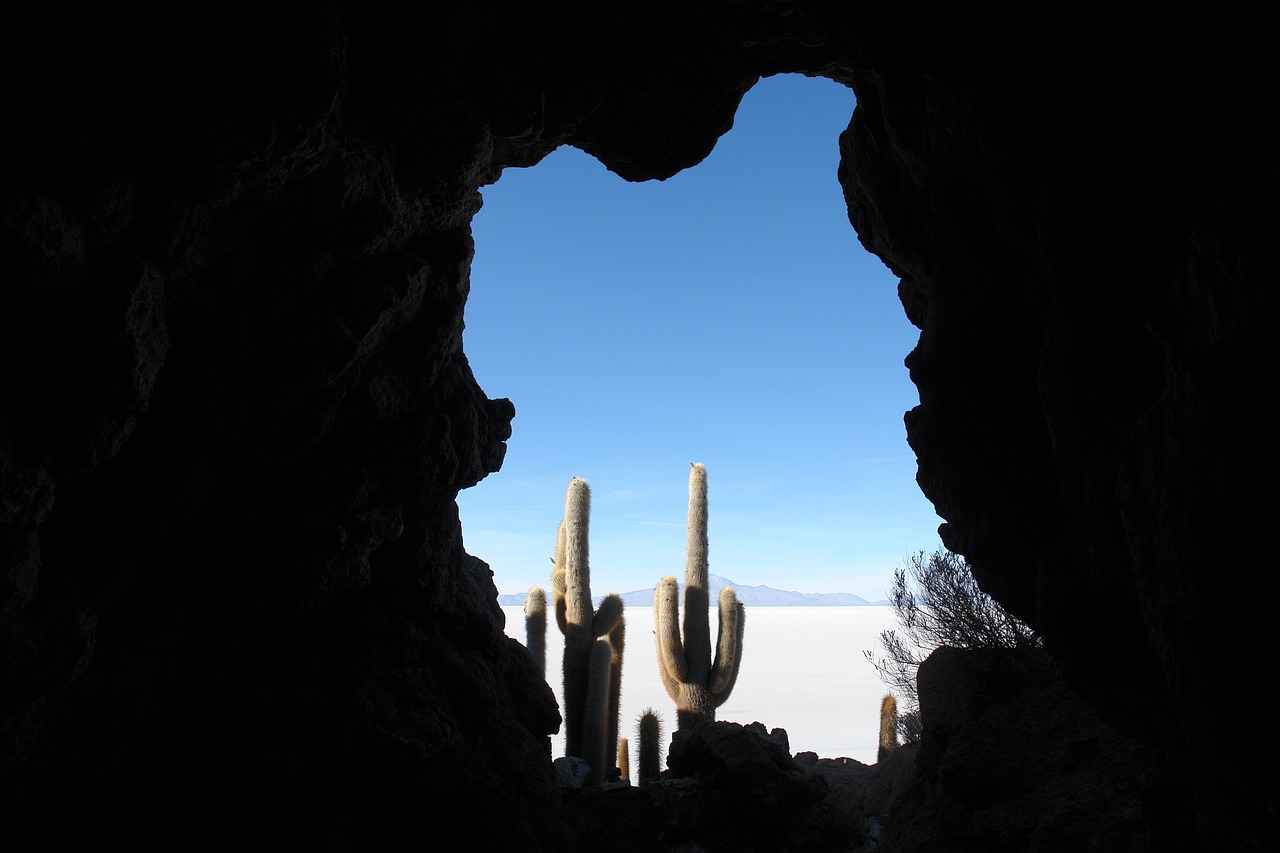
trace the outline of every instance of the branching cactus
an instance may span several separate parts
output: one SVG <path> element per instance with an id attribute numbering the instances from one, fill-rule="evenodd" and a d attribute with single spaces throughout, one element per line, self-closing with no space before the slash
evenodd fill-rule
<path id="1" fill-rule="evenodd" d="M 545 679 L 546 665 L 546 605 L 545 590 L 535 585 L 529 591 L 526 598 L 524 610 L 526 627 L 526 646 L 536 666 Z"/>
<path id="2" fill-rule="evenodd" d="M 877 761 L 882 761 L 898 746 L 897 737 L 898 719 L 896 697 L 891 693 L 887 693 L 883 698 L 881 704 L 879 738 Z"/>
<path id="3" fill-rule="evenodd" d="M 658 664 L 663 685 L 677 707 L 677 729 L 684 729 L 697 722 L 714 719 L 714 710 L 725 702 L 733 688 L 740 669 L 745 612 L 732 587 L 722 589 L 719 600 L 719 632 L 714 661 L 712 657 L 709 621 L 707 512 L 707 487 L 705 466 L 695 463 L 690 473 L 683 631 L 683 641 L 679 623 L 678 586 L 674 576 L 665 576 L 655 589 L 654 601 Z"/>
<path id="4" fill-rule="evenodd" d="M 594 773 L 602 773 L 618 736 L 617 709 L 619 704 L 624 624 L 622 598 L 617 595 L 605 596 L 598 610 L 593 610 L 590 589 L 588 541 L 590 505 L 590 490 L 585 480 L 574 477 L 567 488 L 565 515 L 559 527 L 552 579 L 552 592 L 556 622 L 564 636 L 563 691 L 566 755 L 584 758 Z M 604 704 L 588 708 L 588 694 L 593 690 L 592 679 L 596 679 L 592 700 Z M 595 754 L 605 744 L 609 744 L 607 751 Z"/>
<path id="5" fill-rule="evenodd" d="M 661 759 L 660 761 L 662 734 L 661 720 L 652 708 L 645 710 L 639 718 L 638 731 L 639 748 L 638 757 L 638 782 L 643 783 L 657 779 L 661 771 Z"/>

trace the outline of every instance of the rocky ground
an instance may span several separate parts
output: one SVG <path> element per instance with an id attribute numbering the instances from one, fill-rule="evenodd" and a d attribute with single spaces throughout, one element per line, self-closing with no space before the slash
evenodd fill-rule
<path id="1" fill-rule="evenodd" d="M 942 649 L 922 666 L 922 710 L 927 729 L 923 741 L 902 746 L 878 764 L 790 752 L 785 729 L 723 722 L 705 723 L 673 736 L 665 771 L 657 781 L 638 786 L 622 784 L 596 790 L 565 789 L 566 800 L 583 823 L 583 835 L 606 848 L 627 851 L 838 851 L 846 853 L 873 851 L 1142 851 L 1176 849 L 1176 839 L 1153 827 L 1151 817 L 1162 817 L 1155 752 L 1106 723 L 1066 689 L 1055 667 L 1042 658 L 1002 653 Z"/>

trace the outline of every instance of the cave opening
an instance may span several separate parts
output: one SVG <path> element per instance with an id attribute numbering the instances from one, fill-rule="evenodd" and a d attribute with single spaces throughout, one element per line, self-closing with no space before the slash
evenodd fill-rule
<path id="1" fill-rule="evenodd" d="M 489 396 L 512 398 L 517 411 L 503 468 L 458 496 L 465 548 L 491 565 L 510 636 L 524 640 L 519 604 L 533 585 L 549 590 L 552 551 L 569 478 L 582 477 L 592 485 L 590 557 L 592 596 L 649 591 L 665 573 L 683 578 L 688 465 L 702 461 L 708 469 L 710 573 L 736 585 L 809 593 L 851 593 L 870 601 L 883 601 L 895 568 L 912 552 L 936 548 L 939 519 L 915 483 L 915 458 L 905 439 L 903 413 L 919 402 L 903 361 L 918 337 L 896 297 L 896 278 L 857 241 L 837 177 L 839 138 L 854 110 L 853 92 L 832 80 L 781 74 L 758 82 L 744 97 L 732 128 L 703 162 L 664 181 L 628 183 L 576 148 L 562 147 L 529 169 L 510 169 L 484 191 L 484 206 L 472 223 L 475 248 L 463 343 L 477 380 Z M 822 749 L 873 762 L 880 684 L 861 654 L 893 617 L 881 606 L 839 623 L 814 624 L 807 645 L 828 648 L 844 659 L 833 678 L 828 656 L 814 655 L 814 673 L 789 672 L 795 694 L 828 709 L 812 717 L 769 720 L 789 730 L 796 749 Z M 645 707 L 665 708 L 651 643 L 639 640 L 651 616 L 630 618 L 622 714 L 624 731 Z M 762 713 L 749 694 L 756 670 L 776 694 L 777 678 L 760 646 L 744 659 L 740 704 L 731 697 L 719 718 Z M 559 700 L 559 632 L 548 627 L 547 678 Z M 563 730 L 553 738 L 553 754 L 563 755 Z"/>
<path id="2" fill-rule="evenodd" d="M 683 571 L 687 465 L 698 460 L 709 467 L 712 572 L 740 583 L 807 592 L 846 592 L 880 600 L 904 554 L 934 547 L 939 519 L 915 483 L 915 458 L 905 439 L 902 414 L 919 401 L 902 361 L 918 337 L 896 298 L 896 278 L 856 240 L 837 178 L 838 139 L 854 109 L 853 91 L 830 80 L 787 74 L 763 79 L 745 95 L 732 127 L 704 162 L 663 182 L 628 183 L 576 148 L 562 147 L 530 169 L 510 169 L 484 191 L 484 207 L 472 222 L 476 249 L 466 313 L 465 351 L 488 396 L 512 398 L 517 412 L 503 468 L 458 496 L 467 550 L 490 563 L 501 595 L 519 595 L 548 581 L 550 556 L 569 478 L 581 476 L 593 486 L 592 561 L 596 593 L 651 588 L 662 574 Z"/>

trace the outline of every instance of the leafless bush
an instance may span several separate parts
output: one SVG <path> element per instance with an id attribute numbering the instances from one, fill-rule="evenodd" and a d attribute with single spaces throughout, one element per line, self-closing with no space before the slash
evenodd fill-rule
<path id="1" fill-rule="evenodd" d="M 889 595 L 900 629 L 885 629 L 878 638 L 883 655 L 877 657 L 872 649 L 862 652 L 876 670 L 883 682 L 900 697 L 899 734 L 904 743 L 921 737 L 916 675 L 919 664 L 935 649 L 942 647 L 1024 650 L 1042 647 L 1042 641 L 1033 631 L 980 589 L 963 557 L 941 548 L 929 555 L 919 551 L 909 558 L 906 566 L 897 568 Z"/>

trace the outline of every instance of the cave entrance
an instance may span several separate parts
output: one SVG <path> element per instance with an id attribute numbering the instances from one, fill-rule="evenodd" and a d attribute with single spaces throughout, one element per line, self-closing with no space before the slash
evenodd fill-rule
<path id="1" fill-rule="evenodd" d="M 662 182 L 628 183 L 579 150 L 563 147 L 529 169 L 507 169 L 497 183 L 483 189 L 484 206 L 473 222 L 476 249 L 463 343 L 478 382 L 490 397 L 510 397 L 517 411 L 503 469 L 458 496 L 466 549 L 491 564 L 504 605 L 536 586 L 548 587 L 556 531 L 569 478 L 580 475 L 592 486 L 591 561 L 593 595 L 651 589 L 665 573 L 683 577 L 688 468 L 693 461 L 707 464 L 711 571 L 736 583 L 807 592 L 846 592 L 881 600 L 906 554 L 936 547 L 938 518 L 915 484 L 916 460 L 906 441 L 902 414 L 919 402 L 902 361 L 919 337 L 896 298 L 896 278 L 857 242 L 837 179 L 838 140 L 854 109 L 853 91 L 830 80 L 781 75 L 761 81 L 744 97 L 732 128 L 703 162 Z"/>

